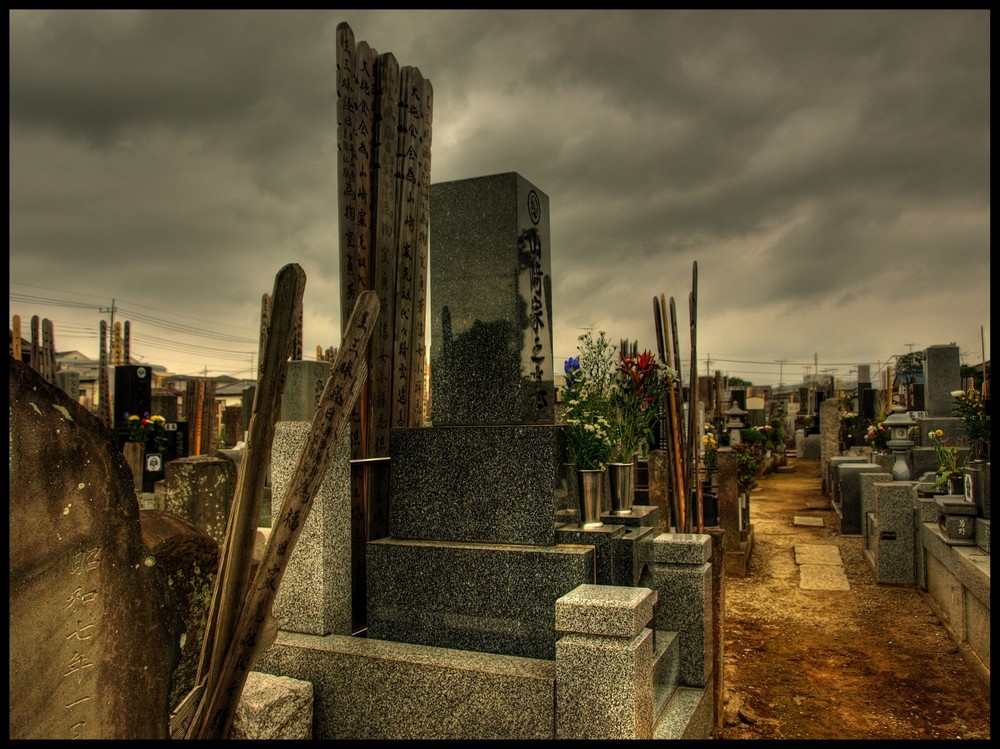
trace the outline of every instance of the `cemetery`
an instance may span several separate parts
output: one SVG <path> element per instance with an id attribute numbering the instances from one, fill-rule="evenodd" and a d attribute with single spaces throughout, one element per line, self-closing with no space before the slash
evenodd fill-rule
<path id="1" fill-rule="evenodd" d="M 839 535 L 857 537 L 876 583 L 921 589 L 943 610 L 952 635 L 974 653 L 989 682 L 990 477 L 988 389 L 961 381 L 958 347 L 938 344 L 924 350 L 921 387 L 904 393 L 872 383 L 867 367 L 859 367 L 856 390 L 843 395 L 821 382 L 780 402 L 696 374 L 698 267 L 694 263 L 688 302 L 692 330 L 682 353 L 674 298 L 653 298 L 656 352 L 586 334 L 577 358 L 554 360 L 550 202 L 558 199 L 516 172 L 431 182 L 433 87 L 417 70 L 373 49 L 343 23 L 338 29 L 337 112 L 342 338 L 338 348 L 307 360 L 302 350 L 304 272 L 294 262 L 277 270 L 273 291 L 263 294 L 258 378 L 220 423 L 210 383 L 190 383 L 180 408 L 156 402 L 147 368 L 129 363 L 102 365 L 98 414 L 80 405 L 79 382 L 56 370 L 50 322 L 23 352 L 19 320 L 13 327 L 10 366 L 10 738 L 615 739 L 709 739 L 722 722 L 724 578 L 746 576 L 754 553 L 753 492 L 760 477 L 788 469 L 787 456 L 818 462 Z M 845 412 L 876 433 L 870 441 L 845 436 Z"/>

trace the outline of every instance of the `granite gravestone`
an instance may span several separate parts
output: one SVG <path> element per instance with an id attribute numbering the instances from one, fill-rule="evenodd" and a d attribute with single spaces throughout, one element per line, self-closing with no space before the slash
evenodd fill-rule
<path id="1" fill-rule="evenodd" d="M 170 678 L 178 658 L 176 612 L 168 605 L 161 571 L 141 541 L 138 505 L 128 467 L 109 430 L 84 408 L 24 364 L 9 359 L 10 420 L 10 563 L 9 590 L 10 738 L 167 739 Z"/>
<path id="2" fill-rule="evenodd" d="M 548 196 L 515 172 L 431 185 L 431 268 L 432 332 L 431 379 L 434 402 L 432 419 L 435 425 L 496 424 L 553 424 L 555 398 L 553 372 L 549 210 Z"/>
<path id="3" fill-rule="evenodd" d="M 552 658 L 555 652 L 554 601 L 580 584 L 595 582 L 595 553 L 590 545 L 559 545 L 555 533 L 556 487 L 560 467 L 565 461 L 565 441 L 561 427 L 555 425 L 549 265 L 548 197 L 517 174 L 509 173 L 431 186 L 430 288 L 433 307 L 432 367 L 433 427 L 394 429 L 390 435 L 390 537 L 370 541 L 367 547 L 367 637 L 531 657 Z"/>
<path id="4" fill-rule="evenodd" d="M 934 345 L 925 349 L 923 364 L 924 380 L 923 409 L 928 417 L 951 417 L 954 404 L 954 399 L 951 392 L 962 388 L 960 356 L 958 345 Z"/>

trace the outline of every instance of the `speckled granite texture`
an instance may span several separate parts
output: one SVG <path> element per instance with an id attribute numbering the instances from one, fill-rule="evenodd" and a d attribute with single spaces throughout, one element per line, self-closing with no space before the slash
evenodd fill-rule
<path id="1" fill-rule="evenodd" d="M 431 367 L 434 425 L 467 424 L 554 423 L 554 370 L 552 336 L 549 197 L 515 172 L 433 184 L 431 188 L 430 296 L 432 304 Z"/>
<path id="2" fill-rule="evenodd" d="M 915 539 L 913 482 L 883 482 L 872 484 L 874 493 L 873 524 L 871 535 L 871 564 L 877 583 L 886 584 L 914 585 L 915 581 Z"/>
<path id="3" fill-rule="evenodd" d="M 555 600 L 580 585 L 594 582 L 594 549 L 589 546 L 538 546 L 402 540 L 387 538 L 371 542 L 367 545 L 368 597 L 368 638 L 536 658 L 554 658 L 555 649 Z"/>
<path id="4" fill-rule="evenodd" d="M 882 473 L 882 469 L 878 464 L 862 462 L 842 464 L 837 469 L 840 499 L 839 506 L 835 505 L 835 511 L 839 518 L 840 524 L 839 529 L 842 535 L 862 535 L 862 490 L 860 476 L 865 473 Z"/>
<path id="5" fill-rule="evenodd" d="M 618 586 L 582 585 L 556 601 L 556 627 L 563 635 L 556 644 L 556 671 L 557 739 L 623 738 L 651 738 L 653 724 L 654 634 L 649 627 L 658 593 L 647 588 Z"/>
<path id="6" fill-rule="evenodd" d="M 323 637 L 279 632 L 275 644 L 262 654 L 254 669 L 312 682 L 314 693 L 314 739 L 554 739 L 555 661 L 462 651 L 412 644 L 333 635 Z"/>
<path id="7" fill-rule="evenodd" d="M 565 459 L 565 438 L 561 427 L 529 425 L 522 426 L 413 428 L 392 430 L 390 437 L 391 472 L 390 487 L 390 536 L 400 539 L 410 539 L 550 545 L 554 544 L 554 494 L 561 466 Z"/>
<path id="8" fill-rule="evenodd" d="M 351 634 L 351 533 L 350 450 L 349 435 L 346 430 L 332 454 L 324 477 L 296 545 L 276 596 L 273 613 L 281 629 L 308 634 Z M 277 424 L 271 452 L 272 528 L 280 522 L 281 504 L 292 479 L 299 455 L 308 435 L 311 423 L 282 421 Z"/>
<path id="9" fill-rule="evenodd" d="M 678 633 L 681 656 L 680 671 L 680 683 L 685 686 L 705 688 L 712 672 L 713 649 L 712 634 L 711 563 L 664 563 L 650 562 L 648 571 L 639 584 L 656 591 L 659 597 L 654 616 L 653 629 Z M 651 559 L 662 558 L 687 558 L 699 545 L 690 542 L 700 534 L 681 534 L 678 542 L 684 549 L 675 553 L 657 548 L 662 545 L 674 543 L 675 534 L 660 534 L 652 543 Z"/>
<path id="10" fill-rule="evenodd" d="M 632 637 L 639 633 L 650 623 L 658 593 L 644 588 L 585 584 L 578 587 L 555 601 L 556 628 L 559 632 L 610 636 L 617 637 Z"/>

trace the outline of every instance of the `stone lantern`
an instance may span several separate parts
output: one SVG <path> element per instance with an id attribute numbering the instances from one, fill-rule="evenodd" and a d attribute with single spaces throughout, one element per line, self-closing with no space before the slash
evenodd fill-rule
<path id="1" fill-rule="evenodd" d="M 906 409 L 901 406 L 896 406 L 885 420 L 884 424 L 890 431 L 890 438 L 886 444 L 895 456 L 895 461 L 891 471 L 894 481 L 907 481 L 911 478 L 909 466 L 906 459 L 906 454 L 914 445 L 913 440 L 909 438 L 909 430 L 914 424 L 908 415 Z"/>
<path id="2" fill-rule="evenodd" d="M 730 439 L 730 445 L 738 444 L 741 442 L 740 431 L 745 425 L 743 418 L 749 413 L 740 408 L 739 404 L 734 402 L 731 408 L 725 411 L 726 420 L 725 429 L 728 431 Z"/>

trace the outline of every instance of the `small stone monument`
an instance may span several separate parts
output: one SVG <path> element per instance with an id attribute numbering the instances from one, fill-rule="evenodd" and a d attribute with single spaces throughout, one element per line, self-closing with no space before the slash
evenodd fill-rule
<path id="1" fill-rule="evenodd" d="M 28 367 L 10 357 L 10 565 L 9 588 L 10 738 L 168 739 L 170 677 L 178 658 L 176 612 L 167 604 L 165 582 L 153 556 L 147 552 L 140 535 L 139 510 L 129 469 L 109 430 L 86 409 Z"/>

